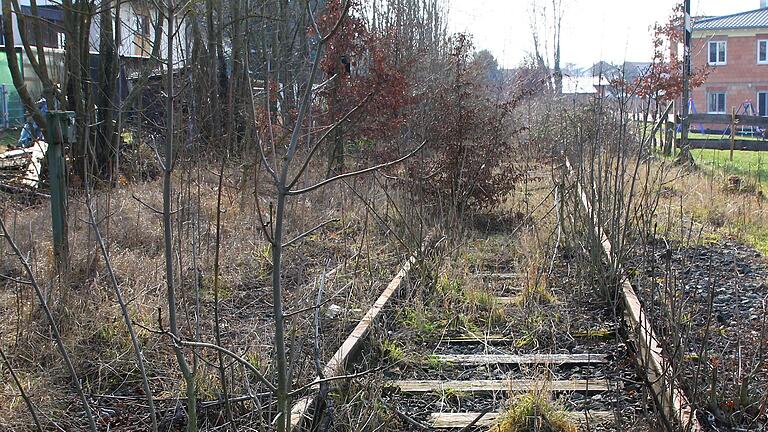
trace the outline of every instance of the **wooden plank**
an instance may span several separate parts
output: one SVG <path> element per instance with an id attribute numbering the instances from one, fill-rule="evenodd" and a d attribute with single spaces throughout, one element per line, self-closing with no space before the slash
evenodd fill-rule
<path id="1" fill-rule="evenodd" d="M 698 123 L 723 124 L 730 124 L 732 119 L 730 114 L 693 114 L 689 115 L 691 124 Z M 741 115 L 736 115 L 737 126 L 751 126 L 768 127 L 768 117 Z"/>
<path id="2" fill-rule="evenodd" d="M 417 257 L 413 255 L 405 261 L 397 274 L 390 282 L 371 307 L 324 367 L 323 373 L 325 378 L 329 378 L 342 375 L 349 359 L 359 346 L 362 340 L 366 336 L 388 302 L 399 290 Z M 295 402 L 291 410 L 291 430 L 297 429 L 301 424 L 310 406 L 314 404 L 315 397 L 314 392 L 318 390 L 320 386 L 316 386 L 313 390 L 313 394 L 302 398 Z"/>
<path id="3" fill-rule="evenodd" d="M 30 149 L 24 148 L 19 148 L 21 149 L 10 150 L 0 154 L 0 159 L 12 158 L 23 157 L 28 155 L 32 152 Z"/>
<path id="4" fill-rule="evenodd" d="M 440 429 L 452 429 L 464 428 L 471 424 L 474 420 L 480 417 L 481 413 L 477 412 L 468 412 L 454 413 L 446 412 L 444 413 L 432 413 L 429 419 L 429 423 L 432 427 Z M 614 413 L 609 411 L 590 411 L 586 412 L 580 411 L 567 411 L 566 414 L 570 420 L 577 423 L 588 419 L 592 422 L 604 422 L 614 419 Z M 480 427 L 491 427 L 502 414 L 495 412 L 488 412 L 473 425 Z"/>
<path id="5" fill-rule="evenodd" d="M 416 256 L 411 256 L 403 265 L 399 272 L 390 282 L 373 305 L 363 317 L 344 342 L 328 362 L 324 369 L 324 373 L 326 377 L 336 376 L 343 373 L 346 367 L 347 362 L 362 340 L 366 336 L 388 302 L 399 290 L 412 265 L 416 260 Z"/>
<path id="6" fill-rule="evenodd" d="M 547 364 L 551 365 L 568 364 L 599 364 L 607 362 L 607 356 L 604 354 L 596 354 L 589 353 L 585 354 L 524 354 L 520 355 L 494 354 L 469 355 L 461 354 L 435 355 L 431 357 L 437 360 L 448 363 L 464 365 L 514 364 Z"/>
<path id="7" fill-rule="evenodd" d="M 518 339 L 500 334 L 493 334 L 489 335 L 467 335 L 455 336 L 439 340 L 443 344 L 464 344 L 471 343 L 494 344 L 499 345 L 516 343 Z M 588 338 L 597 339 L 612 338 L 616 336 L 615 330 L 611 329 L 591 329 L 589 330 L 584 330 L 572 331 L 571 336 L 575 338 Z"/>
<path id="8" fill-rule="evenodd" d="M 602 379 L 593 380 L 557 380 L 546 382 L 539 380 L 394 380 L 385 383 L 385 388 L 395 388 L 405 393 L 422 393 L 451 391 L 456 392 L 518 392 L 529 391 L 544 388 L 553 392 L 603 392 L 609 389 L 609 381 Z"/>
<path id="9" fill-rule="evenodd" d="M 457 336 L 441 340 L 441 343 L 454 344 L 479 343 L 490 344 L 499 344 L 514 343 L 516 339 L 500 334 L 494 334 L 490 335 L 467 335 Z"/>
<path id="10" fill-rule="evenodd" d="M 32 148 L 32 154 L 30 163 L 25 173 L 25 176 L 21 183 L 32 188 L 37 188 L 39 184 L 39 180 L 42 169 L 42 163 L 46 156 L 46 152 L 48 147 L 47 143 L 43 141 L 36 141 Z"/>
<path id="11" fill-rule="evenodd" d="M 506 305 L 515 304 L 519 302 L 520 301 L 518 297 L 514 296 L 498 296 L 500 297 L 495 297 L 495 300 L 496 304 L 501 305 Z"/>
<path id="12" fill-rule="evenodd" d="M 648 380 L 660 409 L 668 419 L 681 425 L 684 430 L 691 432 L 701 432 L 701 426 L 698 421 L 695 409 L 690 404 L 671 373 L 672 369 L 665 358 L 657 336 L 630 282 L 626 278 L 621 285 L 621 297 L 624 308 L 624 315 L 629 327 L 630 337 L 634 337 L 640 355 L 635 356 L 642 370 L 646 371 Z M 616 263 L 612 251 L 612 246 L 607 236 L 598 223 L 592 219 L 594 233 L 601 244 L 604 253 L 609 263 L 615 267 L 619 274 L 623 273 L 619 263 Z M 579 195 L 581 203 L 589 216 L 593 214 L 591 204 L 580 182 L 576 180 L 576 190 Z M 571 174 L 575 172 L 570 162 L 566 156 L 565 163 Z"/>
<path id="13" fill-rule="evenodd" d="M 510 272 L 504 273 L 475 273 L 474 276 L 480 278 L 484 279 L 501 280 L 511 280 L 519 278 L 519 273 Z"/>
<path id="14" fill-rule="evenodd" d="M 27 166 L 30 162 L 28 158 L 22 157 L 18 157 L 14 158 L 6 158 L 0 159 L 0 169 L 5 169 L 22 168 Z"/>

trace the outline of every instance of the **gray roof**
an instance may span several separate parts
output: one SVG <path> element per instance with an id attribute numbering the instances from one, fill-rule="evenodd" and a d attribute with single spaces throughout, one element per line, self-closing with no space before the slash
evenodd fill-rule
<path id="1" fill-rule="evenodd" d="M 630 62 L 628 61 L 623 63 L 622 67 L 625 79 L 630 82 L 634 81 L 638 78 L 646 74 L 651 64 L 650 62 Z"/>
<path id="2" fill-rule="evenodd" d="M 603 76 L 610 80 L 616 78 L 622 77 L 627 81 L 631 82 L 644 75 L 650 66 L 650 62 L 633 62 L 627 61 L 622 64 L 614 65 L 604 61 L 600 61 L 591 67 L 584 70 L 580 75 L 583 76 L 594 77 Z"/>
<path id="3" fill-rule="evenodd" d="M 764 8 L 730 15 L 702 18 L 694 21 L 694 30 L 718 30 L 739 29 L 762 28 L 768 28 L 768 8 Z"/>

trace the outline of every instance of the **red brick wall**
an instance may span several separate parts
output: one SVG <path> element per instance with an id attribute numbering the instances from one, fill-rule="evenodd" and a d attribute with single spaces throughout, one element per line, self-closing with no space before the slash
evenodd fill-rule
<path id="1" fill-rule="evenodd" d="M 695 70 L 706 66 L 710 72 L 706 81 L 701 87 L 692 90 L 692 96 L 698 113 L 707 113 L 707 91 L 726 91 L 726 110 L 729 114 L 732 106 L 738 110 L 746 100 L 751 100 L 757 111 L 757 92 L 768 90 L 768 64 L 757 64 L 757 39 L 768 39 L 768 33 L 762 33 L 755 36 L 729 36 L 725 34 L 712 36 L 700 37 L 695 36 L 692 40 L 692 65 Z M 726 65 L 716 66 L 708 66 L 708 42 L 714 40 L 727 40 L 727 48 Z"/>

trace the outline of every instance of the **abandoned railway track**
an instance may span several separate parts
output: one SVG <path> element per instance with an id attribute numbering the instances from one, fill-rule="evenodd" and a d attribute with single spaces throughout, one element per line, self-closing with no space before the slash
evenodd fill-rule
<path id="1" fill-rule="evenodd" d="M 346 376 L 346 388 L 374 377 L 380 403 L 402 430 L 563 430 L 615 431 L 701 430 L 693 412 L 670 376 L 653 329 L 628 281 L 620 289 L 624 315 L 616 315 L 593 288 L 576 284 L 577 277 L 564 254 L 550 263 L 521 253 L 515 246 L 520 240 L 517 229 L 476 235 L 461 257 L 441 271 L 430 292 L 414 293 L 408 285 L 409 274 L 421 256 L 409 258 L 323 369 L 323 380 Z M 316 430 L 332 396 L 318 385 L 313 392 L 293 405 L 292 418 L 293 430 Z M 597 224 L 593 230 L 607 262 L 612 265 L 611 244 Z M 589 214 L 589 199 L 578 184 L 575 191 Z"/>

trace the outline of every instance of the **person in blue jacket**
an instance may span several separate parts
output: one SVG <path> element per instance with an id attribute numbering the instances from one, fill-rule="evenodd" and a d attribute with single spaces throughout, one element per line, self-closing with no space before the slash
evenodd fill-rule
<path id="1" fill-rule="evenodd" d="M 22 129 L 17 145 L 18 147 L 25 148 L 31 147 L 35 141 L 42 140 L 43 138 L 42 130 L 36 122 L 35 122 L 31 113 L 27 112 L 25 116 L 26 118 L 26 122 Z M 45 98 L 41 98 L 36 104 L 42 115 L 45 115 L 48 111 L 48 106 Z"/>

